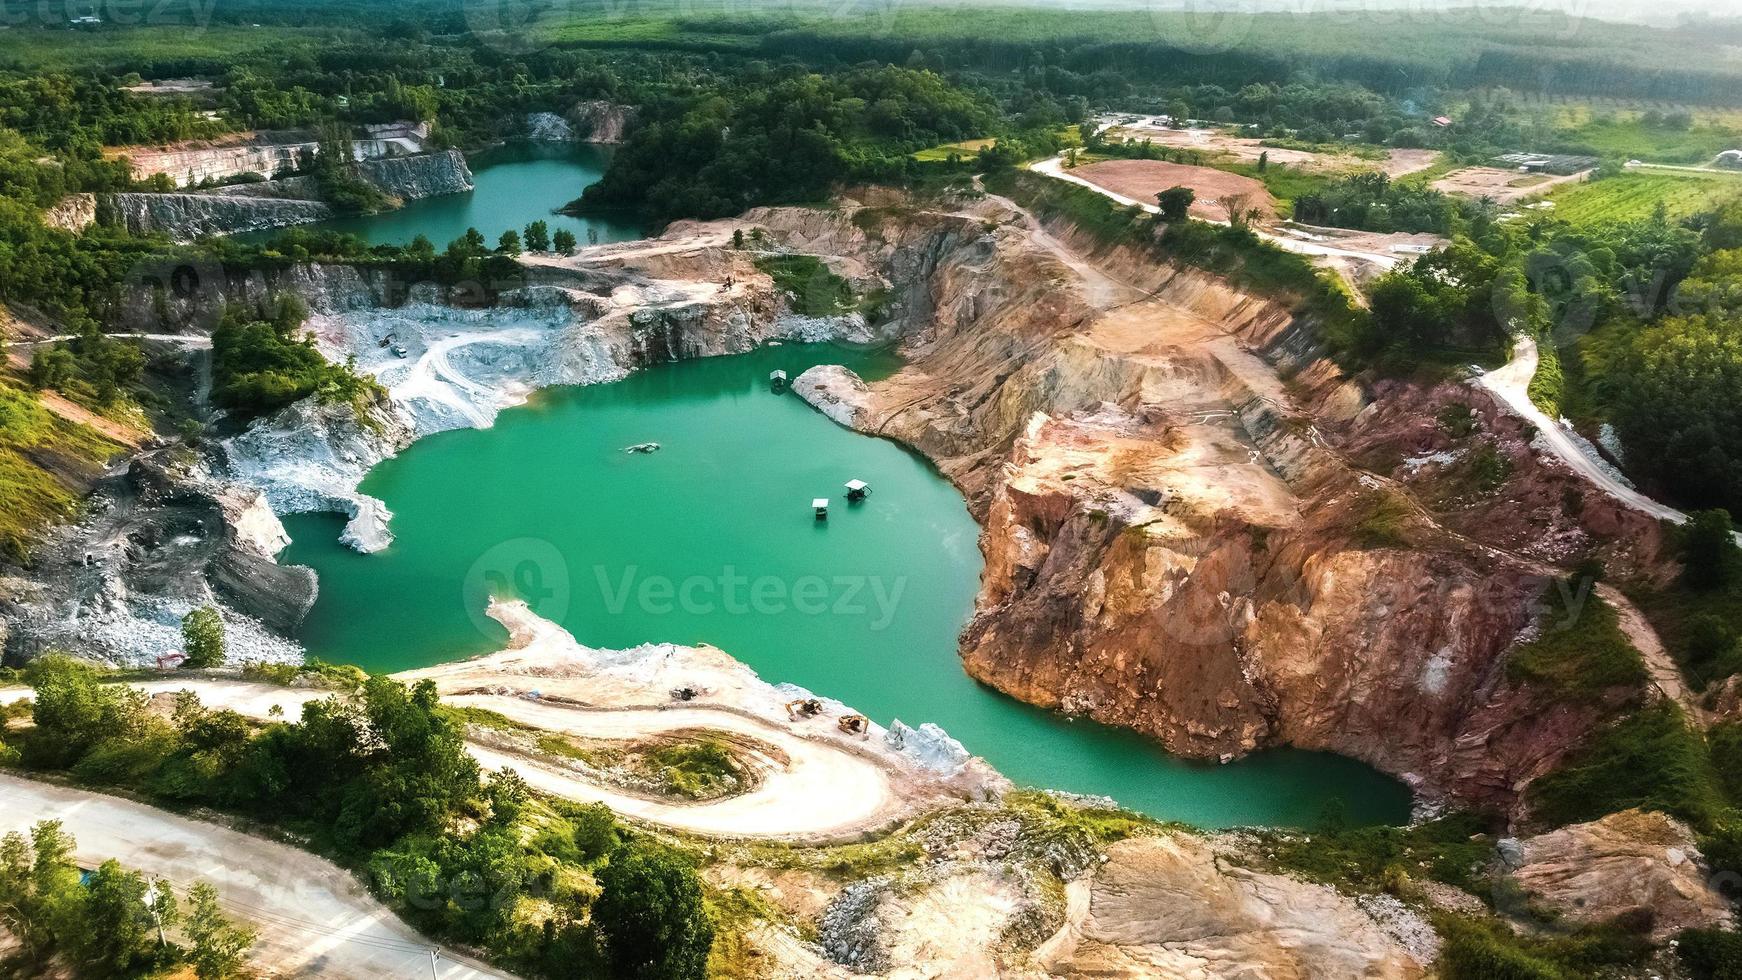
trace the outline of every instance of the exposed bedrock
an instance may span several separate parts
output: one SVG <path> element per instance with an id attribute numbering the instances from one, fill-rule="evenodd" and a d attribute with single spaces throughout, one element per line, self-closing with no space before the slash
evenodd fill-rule
<path id="1" fill-rule="evenodd" d="M 635 111 L 633 107 L 601 100 L 589 100 L 578 103 L 562 114 L 547 111 L 530 113 L 525 118 L 527 137 L 538 142 L 612 144 L 622 143 L 635 120 Z"/>
<path id="2" fill-rule="evenodd" d="M 207 235 L 237 234 L 324 220 L 334 216 L 333 208 L 321 201 L 313 177 L 289 177 L 257 183 L 175 193 L 124 193 L 104 195 L 86 218 L 73 198 L 55 210 L 57 223 L 82 227 L 104 209 L 134 234 L 163 233 L 183 242 Z M 472 190 L 474 180 L 462 154 L 457 149 L 434 153 L 366 160 L 356 164 L 357 175 L 389 196 L 404 201 Z"/>
<path id="3" fill-rule="evenodd" d="M 827 406 L 858 428 L 903 440 L 927 454 L 962 488 L 982 526 L 986 568 L 974 617 L 961 638 L 965 667 L 974 677 L 1024 700 L 1139 730 L 1186 757 L 1227 760 L 1267 746 L 1290 745 L 1349 754 L 1402 777 L 1426 797 L 1514 807 L 1525 784 L 1552 769 L 1628 691 L 1616 691 L 1608 702 L 1570 708 L 1507 678 L 1507 656 L 1538 622 L 1546 569 L 1444 527 L 1411 487 L 1355 465 L 1338 444 L 1355 436 L 1380 442 L 1386 396 L 1352 385 L 1313 349 L 1314 326 L 1276 303 L 1238 292 L 1217 279 L 1115 251 L 1096 255 L 1092 269 L 1071 253 L 1092 251 L 1063 228 L 1053 237 L 1008 219 L 994 230 L 952 240 L 909 278 L 909 365 L 894 376 Z M 929 219 L 869 209 L 801 229 L 809 243 L 865 256 L 883 236 L 906 236 Z M 852 387 L 828 382 L 825 404 Z"/>
<path id="4" fill-rule="evenodd" d="M 103 206 L 112 210 L 117 222 L 135 234 L 164 233 L 179 241 L 189 241 L 203 236 L 235 234 L 319 221 L 334 216 L 329 205 L 316 201 L 268 198 L 253 196 L 194 193 L 121 193 L 106 196 Z"/>
<path id="5" fill-rule="evenodd" d="M 55 530 L 37 551 L 29 577 L 0 578 L 0 619 L 6 623 L 8 660 L 26 659 L 47 649 L 60 648 L 120 664 L 139 665 L 182 650 L 181 618 L 194 607 L 213 604 L 224 611 L 231 655 L 237 660 L 300 660 L 300 649 L 280 637 L 296 628 L 316 599 L 316 582 L 311 569 L 278 565 L 272 557 L 288 540 L 279 521 L 259 491 L 218 478 L 199 466 L 174 461 L 160 452 L 135 460 L 126 472 L 99 485 L 85 521 Z"/>

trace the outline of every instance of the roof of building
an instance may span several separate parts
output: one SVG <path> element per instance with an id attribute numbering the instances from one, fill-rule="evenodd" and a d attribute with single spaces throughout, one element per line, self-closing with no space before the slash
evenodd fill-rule
<path id="1" fill-rule="evenodd" d="M 847 482 L 844 486 L 849 490 L 859 490 L 868 488 L 868 484 L 861 480 L 854 479 Z"/>

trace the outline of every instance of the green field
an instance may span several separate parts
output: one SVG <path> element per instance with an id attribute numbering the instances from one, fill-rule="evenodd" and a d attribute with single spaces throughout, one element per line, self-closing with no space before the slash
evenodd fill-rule
<path id="1" fill-rule="evenodd" d="M 1596 155 L 1609 158 L 1632 159 L 1687 165 L 1707 164 L 1724 150 L 1742 148 L 1742 131 L 1715 118 L 1705 118 L 1686 130 L 1643 125 L 1638 113 L 1612 114 L 1592 114 L 1586 110 L 1565 113 L 1566 118 L 1557 134 L 1558 141 L 1576 148 L 1585 148 Z M 1730 114 L 1721 114 L 1719 118 L 1730 119 Z"/>
<path id="2" fill-rule="evenodd" d="M 979 138 L 943 144 L 915 152 L 912 156 L 917 160 L 924 162 L 946 162 L 952 154 L 965 159 L 974 156 L 981 148 L 991 146 L 996 141 L 992 138 Z"/>
<path id="3" fill-rule="evenodd" d="M 1554 216 L 1576 225 L 1630 222 L 1650 218 L 1661 200 L 1671 218 L 1678 218 L 1709 210 L 1723 201 L 1742 196 L 1742 175 L 1714 174 L 1710 176 L 1659 172 L 1632 172 L 1588 183 L 1569 185 L 1547 197 L 1556 204 Z"/>
<path id="4" fill-rule="evenodd" d="M 37 70 L 105 69 L 123 73 L 134 70 L 150 76 L 152 67 L 190 60 L 231 63 L 247 55 L 270 50 L 281 51 L 334 38 L 342 32 L 326 28 L 255 27 L 227 24 L 204 26 L 107 26 L 99 30 L 68 30 L 15 27 L 0 33 L 0 66 Z"/>

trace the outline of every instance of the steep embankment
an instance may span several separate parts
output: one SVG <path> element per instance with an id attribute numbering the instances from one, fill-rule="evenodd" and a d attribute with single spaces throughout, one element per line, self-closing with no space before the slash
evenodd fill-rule
<path id="1" fill-rule="evenodd" d="M 334 210 L 321 199 L 312 177 L 291 177 L 263 182 L 176 193 L 124 193 L 103 195 L 87 206 L 80 195 L 65 201 L 50 213 L 56 226 L 79 231 L 107 210 L 133 234 L 163 233 L 181 242 L 208 235 L 236 234 L 320 221 L 334 216 Z M 472 190 L 474 180 L 463 156 L 457 149 L 442 152 L 365 160 L 355 164 L 356 176 L 392 198 L 405 201 Z"/>
<path id="2" fill-rule="evenodd" d="M 938 256 L 910 310 L 925 315 L 909 336 L 910 366 L 833 408 L 858 428 L 901 439 L 926 453 L 963 488 L 982 523 L 987 567 L 975 617 L 963 635 L 963 663 L 976 678 L 1028 701 L 1131 727 L 1192 758 L 1224 759 L 1282 743 L 1348 754 L 1399 775 L 1427 795 L 1511 808 L 1522 786 L 1552 768 L 1630 689 L 1575 703 L 1508 673 L 1509 654 L 1538 623 L 1545 569 L 1447 528 L 1410 487 L 1354 463 L 1338 444 L 1354 434 L 1376 441 L 1386 437 L 1367 422 L 1386 408 L 1312 353 L 1313 326 L 1284 304 L 1238 292 L 1220 280 L 1119 249 L 1098 249 L 1065 226 L 1047 234 L 997 202 L 975 213 L 999 227 Z M 863 211 L 808 239 L 813 246 L 853 249 L 863 240 L 910 235 L 912 220 Z M 1394 418 L 1393 439 L 1411 434 Z"/>

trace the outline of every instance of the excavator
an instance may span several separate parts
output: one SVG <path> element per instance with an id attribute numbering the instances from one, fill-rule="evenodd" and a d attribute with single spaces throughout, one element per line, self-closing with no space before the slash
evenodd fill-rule
<path id="1" fill-rule="evenodd" d="M 813 697 L 789 701 L 784 705 L 790 720 L 796 721 L 818 716 L 822 711 L 822 705 L 819 699 Z"/>
<path id="2" fill-rule="evenodd" d="M 863 739 L 869 737 L 871 721 L 865 716 L 860 714 L 853 714 L 842 717 L 838 722 L 838 726 L 841 731 L 850 735 L 857 735 Z"/>

